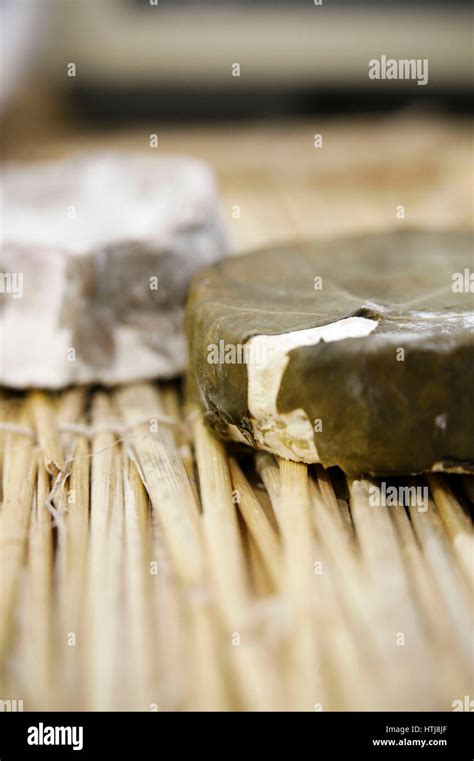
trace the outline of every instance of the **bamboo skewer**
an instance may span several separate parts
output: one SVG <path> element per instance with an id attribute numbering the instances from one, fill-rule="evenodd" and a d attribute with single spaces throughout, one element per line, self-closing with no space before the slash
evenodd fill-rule
<path id="1" fill-rule="evenodd" d="M 322 499 L 327 508 L 331 510 L 338 525 L 343 528 L 348 538 L 353 539 L 353 534 L 352 523 L 348 506 L 346 502 L 341 503 L 336 496 L 332 482 L 328 471 L 319 464 L 316 464 L 315 468 L 317 477 L 317 481 L 321 494 Z"/>
<path id="2" fill-rule="evenodd" d="M 64 472 L 59 483 L 47 500 L 54 505 L 57 540 L 55 563 L 55 581 L 57 590 L 56 609 L 58 632 L 58 655 L 63 671 L 63 693 L 61 697 L 61 705 L 78 705 L 84 696 L 71 700 L 71 696 L 76 694 L 74 687 L 79 681 L 82 666 L 81 649 L 70 644 L 71 637 L 76 636 L 80 629 L 81 611 L 85 603 L 86 563 L 88 546 L 90 469 L 89 446 L 86 437 L 67 432 L 61 433 L 62 426 L 78 422 L 84 410 L 85 394 L 83 389 L 72 389 L 63 393 L 57 401 L 57 426 L 64 464 Z"/>
<path id="3" fill-rule="evenodd" d="M 55 417 L 55 406 L 53 400 L 42 392 L 36 391 L 31 394 L 30 400 L 32 415 L 37 433 L 40 450 L 43 455 L 45 467 L 47 471 L 51 476 L 54 481 L 60 473 L 64 473 L 65 469 L 65 464 L 63 458 L 61 445 Z"/>
<path id="4" fill-rule="evenodd" d="M 315 464 L 318 485 L 323 499 L 327 507 L 337 516 L 339 512 L 339 507 L 332 483 L 328 471 L 319 464 Z"/>
<path id="5" fill-rule="evenodd" d="M 455 630 L 450 622 L 448 612 L 434 580 L 430 573 L 426 558 L 421 551 L 416 539 L 412 525 L 403 506 L 397 506 L 392 509 L 392 515 L 400 538 L 402 549 L 409 572 L 410 580 L 426 621 L 426 639 L 428 647 L 432 646 L 433 657 L 437 663 L 436 678 L 440 698 L 450 690 L 453 698 L 464 690 L 466 686 L 465 669 L 463 659 L 458 656 L 457 649 L 452 648 L 451 644 L 456 638 Z M 452 701 L 448 701 L 446 708 L 450 708 Z"/>
<path id="6" fill-rule="evenodd" d="M 23 562 L 25 546 L 28 532 L 37 466 L 36 451 L 32 440 L 15 433 L 8 433 L 6 439 L 6 447 L 4 483 L 4 495 L 0 533 L 0 678 L 7 654 L 13 626 L 13 611 L 17 586 L 21 567 Z M 21 425 L 28 426 L 31 419 L 24 408 L 17 422 Z M 10 446 L 15 448 L 14 456 L 8 453 Z M 17 439 L 21 439 L 20 445 Z"/>
<path id="7" fill-rule="evenodd" d="M 184 427 L 184 422 L 180 406 L 178 395 L 175 388 L 171 386 L 167 386 L 162 391 L 162 402 L 166 413 L 176 421 L 178 425 L 175 431 L 178 441 L 180 455 L 195 495 L 196 501 L 199 502 L 199 498 L 196 487 L 194 471 L 194 464 L 192 450 L 189 440 L 184 437 L 182 430 Z"/>
<path id="8" fill-rule="evenodd" d="M 271 455 L 265 452 L 257 452 L 256 457 L 256 468 L 261 478 L 270 497 L 273 508 L 279 526 L 281 522 L 280 514 L 281 496 L 281 491 L 280 472 L 278 464 L 275 458 Z"/>
<path id="9" fill-rule="evenodd" d="M 63 541 L 58 544 L 57 557 L 58 614 L 59 635 L 64 659 L 64 684 L 67 695 L 72 694 L 74 687 L 80 680 L 80 673 L 83 660 L 77 648 L 68 645 L 68 638 L 73 634 L 81 631 L 81 612 L 86 604 L 87 559 L 89 546 L 90 468 L 89 445 L 85 437 L 79 435 L 74 450 L 67 499 L 67 519 Z"/>
<path id="10" fill-rule="evenodd" d="M 264 599 L 272 596 L 275 592 L 275 585 L 271 578 L 262 556 L 253 538 L 244 525 L 241 529 L 245 557 L 246 557 L 249 569 L 251 591 L 255 598 L 259 598 Z"/>
<path id="11" fill-rule="evenodd" d="M 94 437 L 92 444 L 90 531 L 90 545 L 88 557 L 87 594 L 90 621 L 87 654 L 87 693 L 91 708 L 95 710 L 106 710 L 110 707 L 115 686 L 114 682 L 115 650 L 117 643 L 117 631 L 114 624 L 117 612 L 115 595 L 120 573 L 117 555 L 123 517 L 123 502 L 118 454 L 114 445 L 115 439 L 113 433 L 103 432 Z M 112 424 L 114 418 L 110 401 L 105 394 L 97 392 L 93 400 L 92 421 L 98 428 Z M 74 632 L 79 644 L 84 631 Z"/>
<path id="12" fill-rule="evenodd" d="M 455 567 L 444 533 L 442 524 L 432 500 L 430 500 L 427 512 L 420 512 L 414 506 L 410 506 L 409 511 L 415 532 L 426 556 L 433 577 L 445 604 L 450 620 L 456 631 L 460 652 L 465 660 L 466 666 L 472 671 L 471 615 L 469 607 L 467 590 Z"/>
<path id="13" fill-rule="evenodd" d="M 232 486 L 228 463 L 223 445 L 205 427 L 201 417 L 195 414 L 193 426 L 197 464 L 199 473 L 204 528 L 209 554 L 209 563 L 217 598 L 217 603 L 221 612 L 228 640 L 229 658 L 234 668 L 240 689 L 248 702 L 255 710 L 269 710 L 281 708 L 283 703 L 279 682 L 268 663 L 267 657 L 255 635 L 255 618 L 250 605 L 249 583 L 232 495 Z"/>
<path id="14" fill-rule="evenodd" d="M 203 510 L 203 523 L 210 555 L 209 560 L 225 618 L 231 628 L 240 630 L 249 628 L 249 605 L 248 583 L 240 538 L 237 525 L 237 517 L 232 498 L 232 486 L 229 470 L 222 443 L 216 440 L 205 427 L 201 419 L 197 418 L 194 423 L 194 436 Z"/>
<path id="15" fill-rule="evenodd" d="M 154 693 L 151 702 L 156 705 L 158 710 L 181 710 L 187 708 L 189 699 L 187 683 L 187 677 L 192 665 L 189 639 L 189 635 L 183 623 L 185 615 L 183 598 L 172 571 L 158 524 L 151 527 L 151 539 L 152 539 L 149 569 L 154 639 L 156 646 L 155 656 L 152 663 L 155 678 Z"/>
<path id="16" fill-rule="evenodd" d="M 127 462 L 124 456 L 123 469 L 125 526 L 125 578 L 127 609 L 127 619 L 130 623 L 128 629 L 128 650 L 130 654 L 129 669 L 132 679 L 132 693 L 141 703 L 144 711 L 153 700 L 153 673 L 150 675 L 150 664 L 153 660 L 151 620 L 151 611 L 148 603 L 150 578 L 149 567 L 150 533 L 148 499 L 140 478 L 133 463 Z"/>
<path id="17" fill-rule="evenodd" d="M 441 517 L 451 537 L 456 554 L 470 584 L 474 588 L 474 538 L 470 521 L 455 498 L 451 490 L 442 477 L 436 473 L 427 477 L 432 495 Z"/>
<path id="18" fill-rule="evenodd" d="M 95 684 L 94 694 L 97 706 L 102 705 L 110 709 L 114 704 L 119 708 L 125 708 L 127 704 L 126 683 L 126 671 L 127 659 L 120 659 L 120 654 L 125 652 L 126 638 L 124 628 L 116 626 L 116 622 L 125 620 L 126 610 L 123 592 L 125 585 L 125 574 L 126 570 L 125 557 L 124 479 L 121 464 L 121 454 L 119 448 L 113 447 L 113 466 L 111 486 L 112 506 L 108 530 L 107 549 L 104 566 L 105 573 L 101 581 L 103 585 L 103 604 L 101 615 L 100 648 L 105 656 L 102 666 L 103 685 Z"/>
<path id="19" fill-rule="evenodd" d="M 433 678 L 428 666 L 419 613 L 415 605 L 400 547 L 387 507 L 382 505 L 371 507 L 368 500 L 369 481 L 362 480 L 349 483 L 351 510 L 356 531 L 379 611 L 380 624 L 385 633 L 387 653 L 393 670 L 392 677 L 407 701 L 408 695 L 414 707 L 426 710 L 432 708 Z"/>
<path id="20" fill-rule="evenodd" d="M 289 666 L 293 706 L 309 712 L 315 706 L 325 707 L 326 695 L 321 674 L 321 651 L 314 615 L 314 545 L 313 541 L 307 468 L 303 465 L 280 459 L 281 489 L 279 509 L 280 525 L 284 550 L 285 584 L 285 593 L 293 635 L 290 641 L 290 653 L 291 659 Z"/>
<path id="21" fill-rule="evenodd" d="M 25 637 L 25 651 L 22 657 L 23 667 L 25 672 L 24 683 L 30 698 L 28 702 L 30 708 L 41 706 L 43 710 L 52 709 L 56 704 L 55 686 L 57 682 L 56 666 L 54 656 L 55 638 L 53 608 L 53 551 L 52 518 L 46 507 L 46 500 L 49 489 L 49 478 L 42 462 L 38 468 L 37 487 L 30 524 L 28 548 L 28 592 L 29 596 L 27 630 Z M 41 698 L 46 695 L 46 705 Z"/>
<path id="22" fill-rule="evenodd" d="M 317 485 L 310 480 L 310 490 L 315 526 L 333 578 L 333 586 L 339 597 L 343 609 L 358 643 L 360 654 L 365 659 L 366 676 L 370 680 L 372 671 L 383 667 L 385 645 L 383 635 L 379 628 L 373 626 L 375 613 L 373 592 L 354 549 L 342 527 L 337 513 L 326 504 Z M 379 702 L 383 699 L 379 694 Z"/>
<path id="23" fill-rule="evenodd" d="M 309 485 L 315 526 L 321 545 L 319 552 L 324 559 L 325 579 L 329 576 L 326 595 L 331 594 L 331 602 L 328 606 L 327 618 L 331 612 L 335 618 L 333 626 L 339 640 L 333 643 L 334 635 L 331 631 L 332 660 L 341 665 L 348 662 L 348 654 L 352 653 L 352 665 L 349 678 L 339 671 L 339 701 L 344 699 L 350 707 L 384 706 L 385 695 L 377 686 L 377 674 L 383 670 L 385 644 L 379 628 L 373 626 L 375 610 L 372 591 L 362 570 L 352 542 L 352 535 L 340 513 L 338 504 L 333 500 L 328 503 L 323 497 L 319 485 L 323 474 L 319 470 L 317 484 L 310 479 Z M 346 695 L 348 684 L 352 685 L 350 695 Z M 352 633 L 352 638 L 346 634 L 346 630 Z"/>
<path id="24" fill-rule="evenodd" d="M 238 494 L 237 505 L 261 554 L 262 560 L 271 578 L 275 589 L 278 589 L 281 583 L 281 552 L 278 540 L 272 527 L 242 471 L 234 458 L 230 458 L 229 465 L 233 485 Z"/>
<path id="25" fill-rule="evenodd" d="M 218 619 L 215 609 L 207 595 L 202 596 L 199 592 L 195 593 L 191 592 L 186 601 L 189 613 L 191 640 L 190 646 L 191 666 L 190 670 L 193 675 L 192 684 L 189 699 L 189 707 L 196 710 L 227 710 L 230 706 L 230 699 L 223 676 L 223 662 Z"/>

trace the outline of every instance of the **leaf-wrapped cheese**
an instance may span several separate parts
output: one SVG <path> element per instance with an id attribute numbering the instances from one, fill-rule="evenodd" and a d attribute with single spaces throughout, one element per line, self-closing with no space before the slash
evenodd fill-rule
<path id="1" fill-rule="evenodd" d="M 472 279 L 472 234 L 412 231 L 408 230 L 274 248 L 228 259 L 202 271 L 194 278 L 187 307 L 186 325 L 190 357 L 189 386 L 198 394 L 210 424 L 225 437 L 238 440 L 292 460 L 337 465 L 350 475 L 416 473 L 432 470 L 470 471 L 474 463 L 474 300 Z"/>

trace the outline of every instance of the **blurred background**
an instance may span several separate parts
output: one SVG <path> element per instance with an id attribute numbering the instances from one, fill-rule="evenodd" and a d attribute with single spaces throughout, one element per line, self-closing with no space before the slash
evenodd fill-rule
<path id="1" fill-rule="evenodd" d="M 23 77 L 38 73 L 38 65 L 44 78 L 82 105 L 86 117 L 131 120 L 152 115 L 232 117 L 269 113 L 304 113 L 322 110 L 356 110 L 394 106 L 423 99 L 441 99 L 455 107 L 467 106 L 472 73 L 471 4 L 466 0 L 390 0 L 99 0 L 2 0 L 3 58 L 2 98 L 10 97 Z M 405 81 L 368 81 L 367 61 L 383 53 L 392 58 L 428 58 L 431 84 L 428 88 Z M 78 69 L 72 87 L 64 87 L 65 64 L 72 61 Z M 231 67 L 237 63 L 240 67 L 239 74 Z"/>
<path id="2" fill-rule="evenodd" d="M 161 0 L 0 0 L 1 55 L 0 116 L 2 131 L 1 160 L 36 160 L 94 148 L 150 150 L 150 134 L 158 135 L 157 151 L 192 154 L 210 161 L 221 181 L 223 209 L 238 249 L 276 240 L 404 223 L 442 227 L 470 225 L 472 209 L 471 151 L 472 75 L 471 4 L 466 0 L 351 0 Z M 368 61 L 381 57 L 428 59 L 430 76 L 425 86 L 411 79 L 369 79 Z M 398 205 L 406 207 L 403 219 L 394 215 Z"/>

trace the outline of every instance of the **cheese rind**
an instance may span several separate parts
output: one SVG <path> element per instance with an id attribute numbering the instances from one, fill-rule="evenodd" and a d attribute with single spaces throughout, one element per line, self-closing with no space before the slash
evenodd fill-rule
<path id="1" fill-rule="evenodd" d="M 428 232 L 408 230 L 268 249 L 223 261 L 196 276 L 191 287 L 186 320 L 190 358 L 189 386 L 204 407 L 206 418 L 219 434 L 294 460 L 340 466 L 348 475 L 415 473 L 437 469 L 470 472 L 474 469 L 474 439 L 472 435 L 474 356 L 474 294 L 452 288 L 456 277 L 472 264 L 472 233 Z M 268 367 L 257 364 L 209 364 L 205 358 L 208 345 L 248 345 L 250 358 L 267 352 Z M 364 326 L 360 332 L 340 334 L 341 326 Z"/>
<path id="2" fill-rule="evenodd" d="M 0 295 L 0 383 L 19 388 L 34 386 L 57 388 L 76 383 L 99 383 L 110 385 L 149 378 L 171 378 L 185 370 L 186 348 L 182 324 L 184 298 L 191 276 L 202 266 L 214 262 L 228 250 L 219 215 L 214 177 L 205 164 L 189 158 L 107 153 L 94 154 L 27 168 L 17 165 L 5 168 L 0 177 L 2 189 L 2 235 L 0 251 L 0 275 L 21 274 L 23 293 L 15 295 L 4 288 Z"/>

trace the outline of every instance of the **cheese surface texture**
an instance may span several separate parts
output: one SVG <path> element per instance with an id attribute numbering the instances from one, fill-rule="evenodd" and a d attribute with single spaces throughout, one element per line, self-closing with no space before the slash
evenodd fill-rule
<path id="1" fill-rule="evenodd" d="M 441 233 L 407 230 L 273 248 L 228 259 L 202 271 L 194 278 L 188 303 L 186 321 L 190 358 L 189 387 L 204 409 L 207 421 L 220 435 L 298 461 L 338 465 L 350 475 L 416 473 L 436 469 L 469 472 L 474 464 L 474 437 L 471 433 L 474 415 L 474 287 L 470 291 L 469 268 L 474 269 L 471 233 Z M 246 351 L 230 351 L 241 346 Z"/>
<path id="2" fill-rule="evenodd" d="M 96 382 L 108 385 L 149 378 L 170 378 L 185 370 L 186 348 L 182 323 L 184 298 L 190 280 L 200 267 L 216 261 L 227 249 L 219 218 L 214 177 L 208 166 L 191 158 L 128 153 L 91 153 L 61 161 L 24 167 L 18 164 L 5 167 L 0 176 L 2 191 L 2 224 L 0 244 L 0 384 L 22 388 L 33 386 L 56 388 L 71 384 Z"/>

